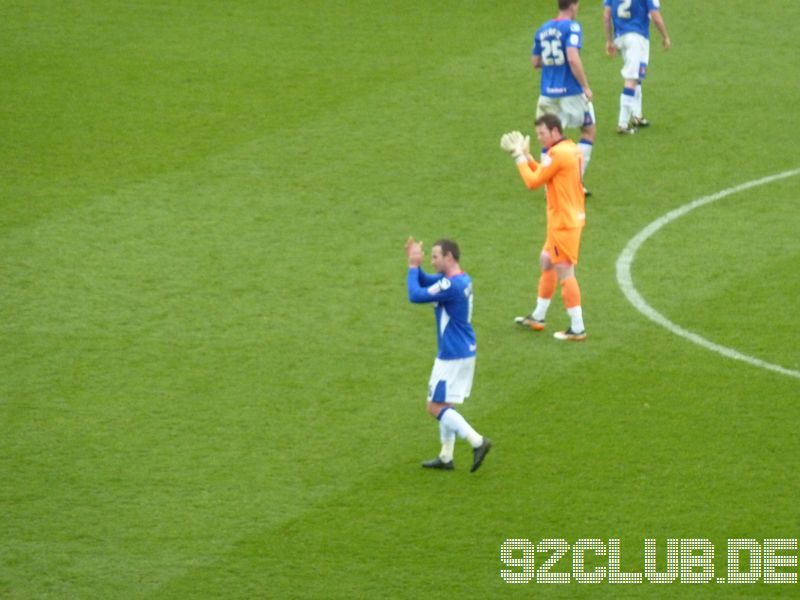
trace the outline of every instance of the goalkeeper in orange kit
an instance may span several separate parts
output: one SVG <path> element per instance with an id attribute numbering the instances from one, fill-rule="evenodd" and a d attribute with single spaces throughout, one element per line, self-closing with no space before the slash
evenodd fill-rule
<path id="1" fill-rule="evenodd" d="M 559 340 L 582 341 L 587 337 L 582 315 L 580 290 L 575 274 L 575 266 L 578 261 L 581 234 L 585 223 L 584 192 L 581 175 L 583 156 L 573 141 L 564 137 L 561 123 L 557 115 L 545 114 L 535 121 L 536 135 L 543 148 L 541 163 L 536 162 L 530 154 L 529 138 L 516 131 L 504 134 L 501 139 L 501 147 L 515 159 L 520 176 L 529 189 L 535 189 L 545 185 L 547 209 L 547 237 L 540 255 L 541 273 L 538 284 L 537 302 L 532 314 L 516 318 L 517 323 L 537 331 L 544 331 L 546 314 L 556 287 L 560 283 L 562 299 L 570 319 L 570 326 L 566 330 L 555 332 L 554 337 Z"/>

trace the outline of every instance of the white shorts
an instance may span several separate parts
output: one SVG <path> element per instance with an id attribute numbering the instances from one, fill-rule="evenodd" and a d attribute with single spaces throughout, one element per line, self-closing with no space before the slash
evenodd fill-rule
<path id="1" fill-rule="evenodd" d="M 563 128 L 582 128 L 596 124 L 595 114 L 592 103 L 588 101 L 584 95 L 578 95 L 568 96 L 557 98 L 544 96 L 540 96 L 537 104 L 536 117 L 537 119 L 545 114 L 554 114 L 558 116 L 561 121 Z"/>
<path id="2" fill-rule="evenodd" d="M 469 358 L 446 360 L 436 358 L 429 382 L 427 398 L 428 402 L 461 404 L 470 395 L 475 367 L 475 356 Z"/>
<path id="3" fill-rule="evenodd" d="M 624 63 L 621 72 L 622 77 L 627 80 L 643 80 L 646 76 L 647 66 L 649 62 L 649 58 L 650 40 L 641 35 L 634 33 L 626 33 L 616 38 L 614 42 L 615 47 L 619 50 Z"/>

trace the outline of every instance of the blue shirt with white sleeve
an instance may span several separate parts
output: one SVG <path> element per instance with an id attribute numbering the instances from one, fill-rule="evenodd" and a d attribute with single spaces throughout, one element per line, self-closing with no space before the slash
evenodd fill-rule
<path id="1" fill-rule="evenodd" d="M 660 10 L 660 0 L 604 0 L 604 7 L 610 8 L 614 29 L 614 36 L 617 37 L 627 33 L 635 33 L 649 39 L 650 31 L 650 11 Z"/>
<path id="2" fill-rule="evenodd" d="M 472 290 L 472 279 L 465 273 L 459 273 L 449 278 L 440 273 L 433 275 L 428 274 L 418 267 L 409 267 L 407 275 L 407 284 L 409 300 L 414 303 L 433 303 L 436 318 L 438 353 L 437 358 L 447 360 L 466 358 L 476 356 L 476 338 L 471 323 L 473 301 Z"/>

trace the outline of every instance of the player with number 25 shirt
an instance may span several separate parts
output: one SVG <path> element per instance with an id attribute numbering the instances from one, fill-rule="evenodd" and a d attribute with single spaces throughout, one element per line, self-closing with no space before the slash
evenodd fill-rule
<path id="1" fill-rule="evenodd" d="M 594 109 L 592 103 L 592 92 L 580 56 L 582 44 L 582 27 L 576 20 L 580 0 L 558 0 L 559 13 L 557 17 L 544 23 L 535 33 L 531 60 L 534 68 L 541 69 L 540 95 L 537 104 L 536 119 L 548 114 L 557 115 L 563 128 L 578 128 L 582 131 L 578 147 L 583 156 L 582 177 L 590 161 L 596 130 Z M 546 160 L 547 148 L 542 148 L 542 159 Z"/>

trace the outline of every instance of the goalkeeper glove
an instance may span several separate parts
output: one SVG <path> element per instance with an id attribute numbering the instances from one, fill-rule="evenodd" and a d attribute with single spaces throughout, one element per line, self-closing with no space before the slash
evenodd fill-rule
<path id="1" fill-rule="evenodd" d="M 528 161 L 530 139 L 529 136 L 524 136 L 518 131 L 513 131 L 502 135 L 500 144 L 502 149 L 512 155 L 512 156 L 518 164 Z"/>

